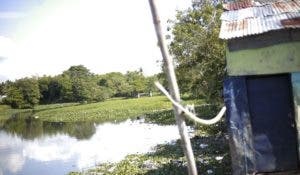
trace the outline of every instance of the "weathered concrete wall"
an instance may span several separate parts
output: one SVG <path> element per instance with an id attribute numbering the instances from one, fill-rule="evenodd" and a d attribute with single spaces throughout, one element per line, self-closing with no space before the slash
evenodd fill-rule
<path id="1" fill-rule="evenodd" d="M 227 69 L 228 75 L 234 76 L 239 75 L 255 75 L 272 74 L 276 74 L 294 72 L 300 72 L 300 42 L 288 42 L 290 43 L 285 43 L 271 46 L 262 48 L 250 49 L 235 51 L 231 52 L 227 50 L 226 60 L 227 62 Z"/>

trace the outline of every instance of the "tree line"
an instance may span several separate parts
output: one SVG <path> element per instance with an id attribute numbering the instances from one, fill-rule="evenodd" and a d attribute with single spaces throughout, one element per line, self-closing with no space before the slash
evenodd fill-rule
<path id="1" fill-rule="evenodd" d="M 211 1 L 205 0 L 203 1 L 193 1 L 192 5 L 189 9 L 182 11 L 178 11 L 175 20 L 170 21 L 168 29 L 173 35 L 166 36 L 170 41 L 169 49 L 171 54 L 174 58 L 180 92 L 192 96 L 190 97 L 205 99 L 211 103 L 218 103 L 222 102 L 222 85 L 225 74 L 225 51 L 226 43 L 218 38 L 221 24 L 220 17 L 223 10 L 220 0 Z M 159 79 L 163 83 L 166 88 L 167 85 L 163 73 L 150 77 L 144 77 L 142 70 L 129 72 L 125 74 L 114 72 L 102 75 L 95 75 L 82 65 L 77 66 L 73 66 L 59 75 L 53 77 L 49 76 L 34 78 L 25 78 L 10 82 L 10 81 L 0 84 L 0 93 L 7 95 L 4 102 L 16 108 L 32 107 L 36 104 L 41 103 L 45 104 L 49 103 L 68 102 L 95 102 L 104 100 L 113 97 L 134 97 L 137 93 L 154 91 L 153 81 Z"/>
<path id="2" fill-rule="evenodd" d="M 7 104 L 14 108 L 32 108 L 38 104 L 62 103 L 65 102 L 97 102 L 114 97 L 133 97 L 140 93 L 147 93 L 155 90 L 153 83 L 157 78 L 156 75 L 148 77 L 144 77 L 142 69 L 135 71 L 129 71 L 125 74 L 117 72 L 113 72 L 101 75 L 91 73 L 89 69 L 82 65 L 78 65 L 76 66 L 72 66 L 61 74 L 54 76 L 32 77 L 28 78 L 28 77 L 19 79 L 15 81 L 7 81 L 0 84 L 0 95 L 3 95 L 7 96 L 3 99 L 3 103 Z"/>

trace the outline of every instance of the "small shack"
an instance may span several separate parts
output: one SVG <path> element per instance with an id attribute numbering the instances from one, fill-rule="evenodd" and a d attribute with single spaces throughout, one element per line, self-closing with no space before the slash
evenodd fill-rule
<path id="1" fill-rule="evenodd" d="M 285 174 L 299 173 L 300 165 L 299 157 L 300 149 L 300 37 L 300 0 L 248 0 L 224 4 L 224 11 L 221 17 L 222 22 L 220 34 L 221 39 L 227 40 L 226 63 L 228 77 L 224 80 L 224 94 L 225 104 L 227 108 L 227 120 L 231 154 L 233 175 L 238 175 L 268 173 L 272 174 L 278 172 Z"/>

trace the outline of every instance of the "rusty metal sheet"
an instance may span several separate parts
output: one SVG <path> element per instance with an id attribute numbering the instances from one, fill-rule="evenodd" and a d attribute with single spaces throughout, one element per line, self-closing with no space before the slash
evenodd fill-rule
<path id="1" fill-rule="evenodd" d="M 238 10 L 250 7 L 259 6 L 270 4 L 277 3 L 284 3 L 289 2 L 294 0 L 244 0 L 246 1 L 231 2 L 223 4 L 224 11 L 225 10 L 231 11 L 236 10 Z"/>
<path id="2" fill-rule="evenodd" d="M 278 1 L 279 0 L 255 0 L 257 4 L 258 3 L 262 5 L 266 4 L 270 4 Z"/>
<path id="3" fill-rule="evenodd" d="M 289 28 L 300 28 L 300 17 L 297 18 L 289 19 L 282 20 L 281 23 L 284 27 Z"/>
<path id="4" fill-rule="evenodd" d="M 300 2 L 298 1 L 291 1 L 287 2 L 276 2 L 272 4 L 268 4 L 263 6 L 257 6 L 248 8 L 240 9 L 241 10 L 225 11 L 221 16 L 221 20 L 226 21 L 233 21 L 245 19 L 250 18 L 264 18 L 264 17 L 277 15 L 285 13 L 295 13 L 300 12 Z"/>
<path id="5" fill-rule="evenodd" d="M 272 9 L 277 12 L 275 13 L 278 14 L 290 12 L 299 12 L 300 8 L 300 4 L 299 0 L 294 0 L 296 1 L 279 2 L 281 1 L 270 4 L 272 5 Z"/>
<path id="6" fill-rule="evenodd" d="M 223 8 L 226 10 L 232 11 L 233 10 L 244 9 L 242 8 L 252 7 L 253 5 L 253 1 L 251 0 L 245 0 L 247 1 L 239 2 L 233 2 L 225 4 L 223 4 Z"/>
<path id="7" fill-rule="evenodd" d="M 274 30 L 278 30 L 283 29 L 289 27 L 290 29 L 292 23 L 292 19 L 300 17 L 300 13 L 287 13 L 283 14 L 274 16 L 270 16 L 263 18 L 250 18 L 241 20 L 233 21 L 223 21 L 221 26 L 221 30 L 219 36 L 222 39 L 229 39 L 241 37 L 246 36 L 259 34 Z M 295 25 L 294 28 L 298 28 L 299 26 L 299 22 L 298 25 Z M 281 21 L 285 21 L 286 19 L 286 21 L 283 25 Z"/>
<path id="8" fill-rule="evenodd" d="M 291 1 L 280 1 L 268 4 L 255 6 L 241 9 L 238 10 L 226 11 L 222 14 L 221 19 L 222 20 L 221 29 L 219 37 L 222 39 L 229 39 L 242 37 L 246 36 L 259 34 L 274 30 L 278 30 L 286 28 L 300 28 L 300 24 L 299 20 L 292 20 L 300 17 L 300 0 L 293 0 Z"/>

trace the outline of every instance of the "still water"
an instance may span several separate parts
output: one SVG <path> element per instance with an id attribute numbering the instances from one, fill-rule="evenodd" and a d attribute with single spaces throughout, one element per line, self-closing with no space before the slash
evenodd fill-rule
<path id="1" fill-rule="evenodd" d="M 143 122 L 143 120 L 129 120 L 119 123 L 105 123 L 97 124 L 93 122 L 71 122 L 67 123 L 63 122 L 45 122 L 31 117 L 27 118 L 14 117 L 5 121 L 0 121 L 0 175 L 55 175 L 66 174 L 71 171 L 80 171 L 88 168 L 100 163 L 109 162 L 116 162 L 122 160 L 127 154 L 144 153 L 151 151 L 153 147 L 159 144 L 167 143 L 179 138 L 176 125 L 162 126 Z"/>

